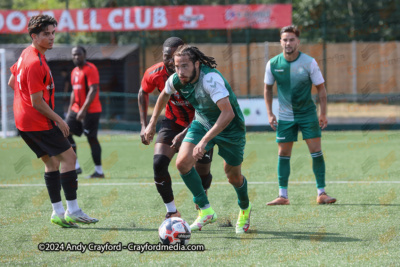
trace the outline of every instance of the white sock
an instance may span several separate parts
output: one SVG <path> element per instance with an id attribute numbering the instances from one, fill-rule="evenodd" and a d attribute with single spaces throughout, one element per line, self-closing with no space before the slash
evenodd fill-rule
<path id="1" fill-rule="evenodd" d="M 78 160 L 76 160 L 75 169 L 79 169 L 80 168 L 80 164 L 79 164 Z"/>
<path id="2" fill-rule="evenodd" d="M 279 188 L 279 196 L 281 196 L 287 198 L 288 198 L 288 193 L 287 188 Z"/>
<path id="3" fill-rule="evenodd" d="M 172 202 L 168 203 L 164 203 L 166 207 L 168 213 L 169 212 L 176 212 L 177 210 L 175 205 L 174 200 Z"/>
<path id="4" fill-rule="evenodd" d="M 95 171 L 99 174 L 103 174 L 103 170 L 101 165 L 96 165 L 95 167 Z"/>
<path id="5" fill-rule="evenodd" d="M 318 194 L 319 196 L 320 194 L 325 192 L 325 189 L 323 188 L 317 188 Z"/>
<path id="6" fill-rule="evenodd" d="M 65 201 L 67 202 L 67 208 L 70 213 L 74 213 L 74 212 L 79 210 L 80 209 L 78 205 L 77 199 L 73 200 L 69 200 Z"/>
<path id="7" fill-rule="evenodd" d="M 203 208 L 199 208 L 202 210 L 204 210 L 210 207 L 210 204 L 205 205 Z"/>
<path id="8" fill-rule="evenodd" d="M 60 215 L 65 213 L 65 209 L 64 209 L 62 201 L 56 203 L 52 203 L 53 210 L 58 214 L 60 214 Z"/>

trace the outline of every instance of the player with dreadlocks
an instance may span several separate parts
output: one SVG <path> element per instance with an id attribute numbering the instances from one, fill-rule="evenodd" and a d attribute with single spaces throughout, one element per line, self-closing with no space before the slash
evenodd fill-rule
<path id="1" fill-rule="evenodd" d="M 247 181 L 241 172 L 245 143 L 245 131 L 244 118 L 237 101 L 236 97 L 228 83 L 219 71 L 215 69 L 216 65 L 214 58 L 205 55 L 198 48 L 187 45 L 182 45 L 174 52 L 174 62 L 176 73 L 170 76 L 166 83 L 166 88 L 161 93 L 156 104 L 152 117 L 144 133 L 146 141 L 150 142 L 154 136 L 157 119 L 166 103 L 174 93 L 179 92 L 185 99 L 191 103 L 196 111 L 196 115 L 183 141 L 176 161 L 176 165 L 184 182 L 192 193 L 194 202 L 200 207 L 201 211 L 194 223 L 190 226 L 192 231 L 199 230 L 205 225 L 217 221 L 217 216 L 212 208 L 204 191 L 199 174 L 193 166 L 197 160 L 201 159 L 207 151 L 218 145 L 219 149 L 219 154 L 224 160 L 224 170 L 230 184 L 232 184 L 237 194 L 240 208 L 239 216 L 236 226 L 236 233 L 240 234 L 248 231 L 250 222 L 251 203 L 249 201 L 247 189 Z"/>
<path id="2" fill-rule="evenodd" d="M 165 118 L 162 122 L 155 145 L 153 161 L 154 177 L 156 188 L 162 198 L 167 210 L 165 218 L 174 217 L 181 217 L 175 205 L 171 179 L 168 169 L 170 161 L 178 150 L 190 124 L 194 116 L 194 107 L 176 91 L 169 100 L 166 106 Z M 145 140 L 144 134 L 147 124 L 147 114 L 149 99 L 149 93 L 153 92 L 156 87 L 161 93 L 169 76 L 175 72 L 172 56 L 179 46 L 185 44 L 179 37 L 171 37 L 164 41 L 162 53 L 163 61 L 156 64 L 146 70 L 142 81 L 138 99 L 142 129 L 140 134 L 143 144 L 149 145 L 149 142 Z M 210 171 L 213 150 L 211 149 L 202 159 L 195 163 L 195 167 L 201 178 L 201 182 L 205 191 L 210 187 L 212 178 Z"/>

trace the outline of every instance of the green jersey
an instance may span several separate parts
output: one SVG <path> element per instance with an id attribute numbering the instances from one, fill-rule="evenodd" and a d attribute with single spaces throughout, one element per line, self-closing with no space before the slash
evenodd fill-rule
<path id="1" fill-rule="evenodd" d="M 170 76 L 166 83 L 165 89 L 168 94 L 173 94 L 177 91 L 184 98 L 195 108 L 195 120 L 208 130 L 210 130 L 216 122 L 221 113 L 221 112 L 216 103 L 221 99 L 229 96 L 229 100 L 235 115 L 234 119 L 230 123 L 219 135 L 227 137 L 232 137 L 246 134 L 245 133 L 244 117 L 238 104 L 237 99 L 230 86 L 228 83 L 218 70 L 201 64 L 199 78 L 195 83 L 183 85 L 180 81 L 178 76 L 176 73 Z"/>
<path id="2" fill-rule="evenodd" d="M 311 116 L 315 117 L 316 111 L 316 107 L 311 95 L 312 84 L 317 85 L 324 83 L 324 81 L 321 72 L 315 59 L 303 53 L 299 52 L 299 56 L 293 61 L 287 61 L 282 53 L 273 58 L 267 63 L 264 82 L 268 85 L 273 85 L 275 81 L 277 82 L 279 106 L 279 120 L 289 121 L 293 121 L 296 119 L 305 119 Z"/>

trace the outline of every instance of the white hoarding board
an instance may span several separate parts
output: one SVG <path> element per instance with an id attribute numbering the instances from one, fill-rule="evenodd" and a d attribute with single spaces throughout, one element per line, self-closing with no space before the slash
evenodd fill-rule
<path id="1" fill-rule="evenodd" d="M 245 120 L 245 126 L 262 126 L 269 125 L 268 121 L 268 117 L 265 102 L 263 98 L 255 98 L 253 99 L 238 99 L 238 102 L 243 113 Z M 278 99 L 274 97 L 272 106 L 273 112 L 278 120 L 279 110 L 279 106 Z"/>

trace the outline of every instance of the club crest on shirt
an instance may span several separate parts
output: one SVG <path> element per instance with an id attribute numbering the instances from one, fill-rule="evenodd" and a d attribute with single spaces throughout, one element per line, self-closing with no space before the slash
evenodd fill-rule
<path id="1" fill-rule="evenodd" d="M 180 94 L 177 92 L 174 93 L 174 98 L 178 100 L 181 98 Z"/>
<path id="2" fill-rule="evenodd" d="M 297 70 L 297 74 L 301 75 L 305 73 L 305 69 L 303 67 L 299 67 Z"/>

